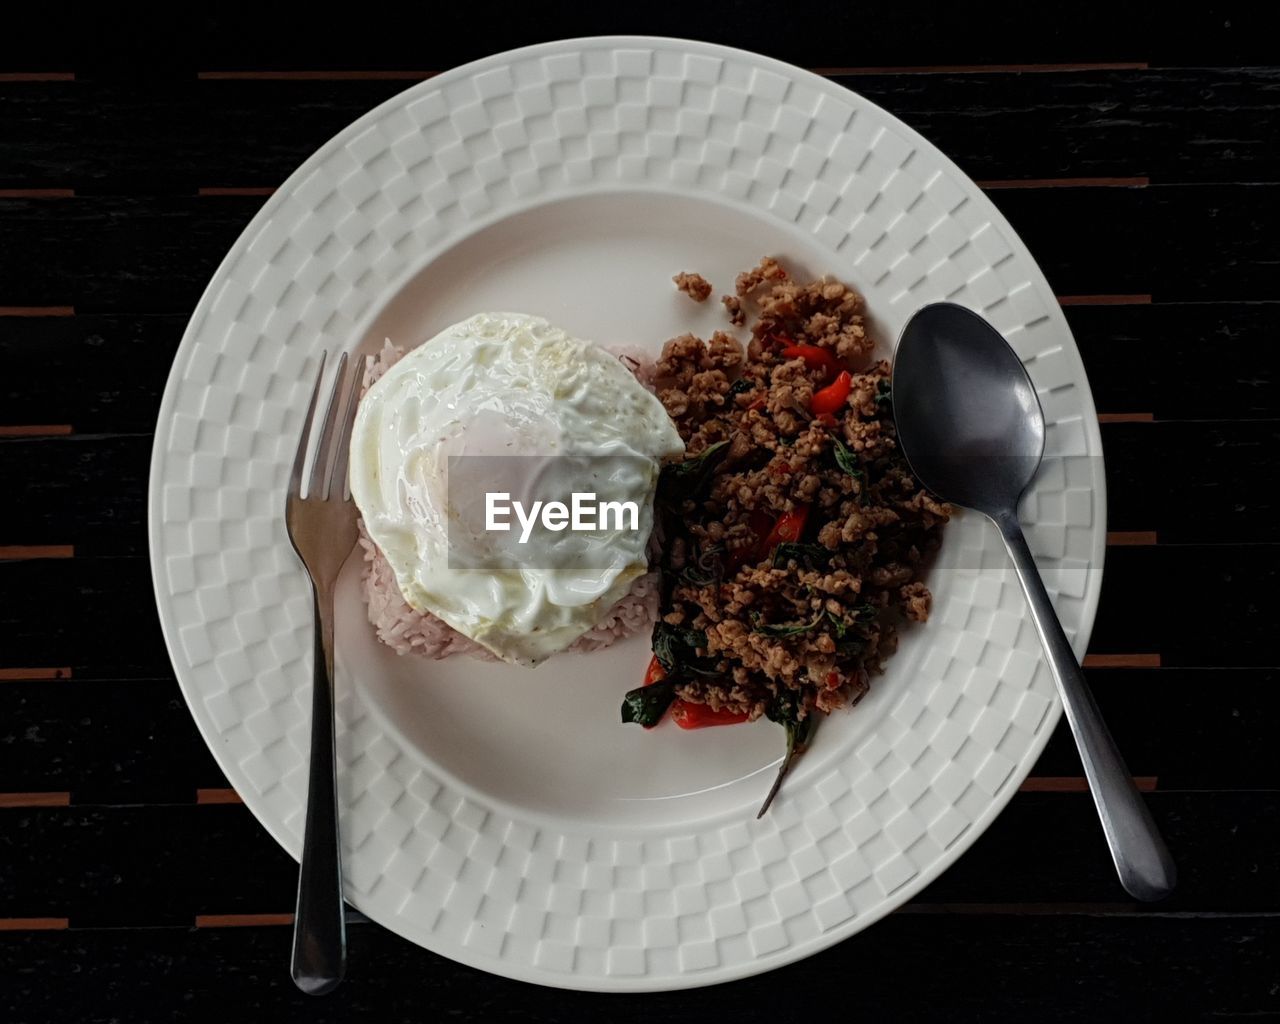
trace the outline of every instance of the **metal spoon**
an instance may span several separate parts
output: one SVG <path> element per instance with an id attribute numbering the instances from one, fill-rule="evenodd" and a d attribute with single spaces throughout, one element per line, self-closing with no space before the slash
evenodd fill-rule
<path id="1" fill-rule="evenodd" d="M 911 468 L 928 489 L 947 501 L 983 513 L 999 528 L 1013 562 L 1060 694 L 1121 883 L 1128 893 L 1139 900 L 1158 900 L 1172 892 L 1177 874 L 1173 861 L 1104 723 L 1043 584 L 1017 518 L 1017 503 L 1041 464 L 1046 428 L 1036 391 L 1022 363 L 1003 337 L 979 315 L 956 304 L 938 303 L 922 307 L 905 326 L 893 359 L 892 394 L 899 443 Z"/>

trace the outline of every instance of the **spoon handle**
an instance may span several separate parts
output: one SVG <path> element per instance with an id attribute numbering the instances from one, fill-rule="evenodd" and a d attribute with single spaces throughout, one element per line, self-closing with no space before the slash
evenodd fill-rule
<path id="1" fill-rule="evenodd" d="M 1138 792 L 1104 722 L 1050 600 L 1014 511 L 992 517 L 1000 530 L 1014 564 L 1061 697 L 1122 886 L 1134 898 L 1145 901 L 1159 900 L 1171 893 L 1176 881 L 1176 867 L 1143 799 Z"/>

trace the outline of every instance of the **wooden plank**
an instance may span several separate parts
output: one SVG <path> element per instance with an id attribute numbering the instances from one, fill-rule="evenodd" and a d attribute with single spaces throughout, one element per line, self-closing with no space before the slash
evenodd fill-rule
<path id="1" fill-rule="evenodd" d="M 70 558 L 75 555 L 74 545 L 2 545 L 0 549 L 0 560 L 62 559 Z"/>
<path id="2" fill-rule="evenodd" d="M 1160 790 L 1213 789 L 1280 789 L 1280 759 L 1275 758 L 1271 738 L 1261 724 L 1280 716 L 1280 671 L 1269 669 L 1167 669 L 1093 668 L 1085 670 L 1090 686 L 1130 770 L 1138 776 L 1158 776 Z M 1066 723 L 1062 721 L 1036 765 L 1032 778 L 1080 775 L 1080 759 Z"/>
<path id="3" fill-rule="evenodd" d="M 1268 7 L 1231 1 L 1190 8 L 1174 20 L 1141 6 L 1054 3 L 1035 5 L 996 3 L 985 20 L 960 7 L 880 8 L 874 17 L 840 4 L 821 5 L 812 12 L 823 30 L 814 32 L 814 19 L 767 19 L 748 9 L 709 5 L 699 8 L 647 9 L 643 15 L 597 6 L 568 12 L 541 8 L 508 11 L 476 33 L 474 11 L 464 8 L 405 9 L 392 34 L 374 20 L 351 19 L 338 34 L 322 23 L 302 23 L 285 8 L 256 7 L 250 32 L 240 11 L 209 10 L 201 15 L 195 32 L 175 21 L 166 22 L 165 46 L 158 50 L 130 23 L 95 9 L 50 31 L 43 12 L 13 12 L 10 25 L 27 17 L 29 28 L 0 37 L 0 66 L 20 74 L 77 71 L 86 76 L 170 77 L 198 69 L 363 69 L 427 67 L 438 70 L 504 50 L 556 38 L 637 32 L 675 37 L 714 39 L 783 59 L 813 65 L 879 64 L 889 66 L 1139 63 L 1211 66 L 1265 64 L 1274 57 Z"/>
<path id="4" fill-rule="evenodd" d="M 1179 422 L 1107 424 L 1103 426 L 1108 498 L 1108 529 L 1139 532 L 1136 543 L 1145 528 L 1155 528 L 1161 544 L 1280 542 L 1280 503 L 1272 482 L 1280 477 L 1280 421 L 1200 422 L 1189 420 Z"/>
<path id="5" fill-rule="evenodd" d="M 1280 365 L 1272 358 L 1275 337 L 1280 336 L 1280 302 L 1264 303 L 1179 303 L 1126 307 L 1070 307 L 1066 312 L 1086 365 L 1097 406 L 1103 415 L 1139 409 L 1153 410 L 1159 420 L 1188 419 L 1280 418 Z M 0 361 L 13 372 L 0 378 L 0 415 L 12 423 L 74 423 L 79 432 L 148 432 L 154 427 L 156 412 L 173 356 L 186 324 L 185 314 L 168 315 L 80 315 L 63 318 L 14 318 L 0 321 Z"/>
<path id="6" fill-rule="evenodd" d="M 990 194 L 1038 259 L 1057 295 L 1151 294 L 1155 300 L 1259 300 L 1280 298 L 1273 262 L 1273 240 L 1266 227 L 1280 212 L 1280 185 L 1156 185 L 1139 189 L 1050 188 L 1001 190 Z M 9 242 L 0 252 L 0 305 L 23 306 L 69 303 L 83 311 L 189 312 L 224 254 L 264 200 L 257 196 L 181 197 L 80 196 L 60 200 L 0 199 L 0 228 Z M 77 243 L 87 236 L 98 240 L 91 248 Z M 1218 254 L 1214 260 L 1203 259 L 1207 245 Z"/>
<path id="7" fill-rule="evenodd" d="M 280 913 L 278 914 L 206 914 L 196 915 L 195 924 L 197 928 L 257 927 L 277 925 L 292 925 L 295 915 L 291 913 Z"/>
<path id="8" fill-rule="evenodd" d="M 1090 791 L 1088 779 L 1083 776 L 1031 776 L 1019 787 L 1019 792 L 1036 793 L 1086 793 Z M 1140 792 L 1147 793 L 1157 790 L 1158 776 L 1133 776 L 1134 787 Z"/>
<path id="9" fill-rule="evenodd" d="M 1274 918 L 1097 915 L 1031 916 L 992 911 L 981 915 L 893 915 L 861 934 L 803 961 L 726 986 L 646 994 L 582 993 L 520 983 L 446 961 L 372 924 L 349 928 L 350 968 L 344 985 L 320 1001 L 298 993 L 287 973 L 291 936 L 289 928 L 90 930 L 8 935 L 0 939 L 0 968 L 11 981 L 0 998 L 15 1023 L 72 1019 L 90 1024 L 138 1018 L 137 1007 L 215 1007 L 218 1019 L 318 1021 L 449 1019 L 470 1024 L 504 1019 L 537 1022 L 605 1019 L 630 1024 L 658 1019 L 676 1024 L 697 1024 L 729 1014 L 751 1020 L 793 1021 L 798 992 L 812 1005 L 839 1005 L 852 1000 L 865 1007 L 889 1007 L 894 1020 L 936 1020 L 943 1006 L 947 1020 L 1026 1023 L 1031 1020 L 1097 1020 L 1100 1006 L 1114 1019 L 1181 1021 L 1214 1017 L 1260 1018 L 1280 1012 L 1273 967 L 1280 933 Z"/>
<path id="10" fill-rule="evenodd" d="M 1158 531 L 1107 531 L 1107 545 L 1112 546 L 1151 545 L 1158 543 Z"/>
<path id="11" fill-rule="evenodd" d="M 73 674 L 69 667 L 41 667 L 37 668 L 29 667 L 5 667 L 0 669 L 0 681 L 10 681 L 51 680 L 70 679 Z"/>
<path id="12" fill-rule="evenodd" d="M 14 665 L 36 665 L 54 660 L 69 661 L 78 675 L 155 679 L 171 671 L 155 608 L 148 560 L 141 557 L 113 558 L 84 557 L 72 560 L 0 562 L 0 633 L 5 639 L 5 660 Z M 58 613 L 50 615 L 47 601 L 31 601 L 32 594 L 58 595 Z M 81 671 L 92 665 L 91 673 Z"/>
<path id="13" fill-rule="evenodd" d="M 1161 668 L 1161 656 L 1157 653 L 1129 653 L 1087 654 L 1083 660 L 1084 668 Z"/>
<path id="14" fill-rule="evenodd" d="M 0 426 L 0 438 L 15 437 L 38 437 L 67 435 L 73 433 L 71 424 L 29 424 L 21 425 Z"/>
<path id="15" fill-rule="evenodd" d="M 1145 305 L 1152 303 L 1152 296 L 1148 294 L 1109 294 L 1077 295 L 1058 295 L 1059 304 L 1064 307 L 1081 306 Z"/>
<path id="16" fill-rule="evenodd" d="M 1091 187 L 1137 187 L 1149 185 L 1151 180 L 1145 176 L 1136 176 L 1120 177 L 1081 177 L 1004 179 L 996 180 L 977 180 L 976 184 L 985 190 L 993 190 L 1009 188 Z"/>
<path id="17" fill-rule="evenodd" d="M 1108 550 L 1102 595 L 1090 648 L 1092 654 L 1126 654 L 1134 652 L 1158 652 L 1161 665 L 1173 667 L 1247 666 L 1272 667 L 1278 663 L 1271 617 L 1259 611 L 1280 584 L 1280 545 L 1233 544 L 1226 535 L 1219 544 L 1113 548 Z M 1207 602 L 1195 595 L 1213 595 Z"/>
<path id="18" fill-rule="evenodd" d="M 606 7 L 573 10 L 535 8 L 511 10 L 476 34 L 474 12 L 466 8 L 406 9 L 392 34 L 376 23 L 352 19 L 339 34 L 322 24 L 301 24 L 285 8 L 255 8 L 252 32 L 239 12 L 208 11 L 200 17 L 198 31 L 171 31 L 148 69 L 152 75 L 193 68 L 260 69 L 444 68 L 506 49 L 560 37 L 616 34 L 626 32 L 720 40 L 781 58 L 827 64 L 880 64 L 897 66 L 990 63 L 1170 62 L 1182 55 L 1197 57 L 1199 65 L 1264 63 L 1271 55 L 1265 6 L 1237 3 L 1203 5 L 1171 20 L 1140 6 L 1053 3 L 1031 6 L 1009 3 L 992 4 L 989 18 L 974 18 L 971 11 L 941 6 L 878 9 L 875 18 L 836 3 L 815 7 L 813 20 L 765 19 L 750 9 L 710 5 L 695 9 L 647 8 L 643 16 Z M 59 32 L 23 32 L 0 52 L 0 66 L 42 70 L 73 68 L 96 76 L 113 71 L 139 73 L 142 55 L 151 53 L 134 26 L 101 12 L 68 22 Z"/>
<path id="19" fill-rule="evenodd" d="M 185 924 L 202 914 L 284 914 L 293 909 L 298 867 L 242 805 L 174 805 L 87 807 L 0 808 L 0 845 L 8 883 L 0 893 L 0 917 L 70 916 L 73 927 Z M 1016 793 L 1005 811 L 953 868 L 915 899 L 920 904 L 993 903 L 1130 904 L 1120 888 L 1088 793 L 1072 792 Z M 1153 792 L 1144 796 L 1177 858 L 1180 872 L 1179 890 L 1159 907 L 1162 912 L 1280 911 L 1280 892 L 1270 883 L 1280 865 L 1280 852 L 1270 840 L 1280 825 L 1280 792 Z"/>
<path id="20" fill-rule="evenodd" d="M 0 443 L 0 475 L 23 496 L 23 501 L 7 505 L 0 515 L 0 542 L 23 542 L 0 547 L 0 558 L 70 557 L 76 544 L 80 555 L 142 553 L 147 547 L 145 504 L 149 479 L 152 438 L 145 435 L 103 436 L 82 434 L 53 438 L 7 439 Z M 53 545 L 54 540 L 70 541 L 74 544 Z"/>
<path id="21" fill-rule="evenodd" d="M 0 794 L 0 808 L 47 807 L 67 806 L 70 802 L 70 794 L 66 792 L 5 792 Z"/>
<path id="22" fill-rule="evenodd" d="M 162 802 L 212 804 L 240 802 L 209 754 L 173 678 L 109 680 L 88 679 L 9 682 L 0 688 L 0 777 L 10 789 L 37 792 L 70 792 L 72 801 L 80 805 Z M 1087 673 L 1100 706 L 1132 772 L 1141 777 L 1160 778 L 1160 789 L 1280 789 L 1280 762 L 1270 754 L 1269 736 L 1256 726 L 1280 716 L 1280 673 L 1273 669 L 1174 669 L 1088 668 Z M 1032 779 L 1078 777 L 1082 769 L 1066 725 L 1061 724 L 1035 768 Z"/>
<path id="23" fill-rule="evenodd" d="M 11 423 L 69 422 L 82 433 L 115 432 L 149 432 L 154 429 L 161 395 L 179 342 L 186 326 L 186 313 L 169 316 L 135 315 L 79 315 L 62 318 L 14 318 L 0 321 L 0 361 L 10 372 L 0 376 L 0 417 Z"/>
<path id="24" fill-rule="evenodd" d="M 989 194 L 1040 263 L 1057 294 L 1151 294 L 1154 301 L 1280 299 L 1280 288 L 1262 267 L 1273 259 L 1261 253 L 1268 245 L 1260 227 L 1274 211 L 1280 211 L 1280 188 L 1264 185 L 1155 185 L 1139 189 L 1061 189 L 1000 191 Z M 1205 243 L 1213 237 L 1221 259 L 1203 260 Z M 1079 248 L 1071 263 L 1061 257 L 1072 235 Z"/>
<path id="25" fill-rule="evenodd" d="M 10 789 L 43 793 L 69 791 L 73 802 L 81 805 L 162 802 L 212 804 L 240 802 L 209 754 L 173 678 L 111 680 L 86 679 L 9 682 L 0 688 L 0 777 Z M 1268 737 L 1256 725 L 1280 716 L 1280 673 L 1267 669 L 1174 669 L 1088 668 L 1088 675 L 1101 708 L 1135 775 L 1160 779 L 1161 789 L 1280 789 L 1280 762 L 1269 754 Z M 1036 767 L 1033 778 L 1077 777 L 1082 774 L 1077 753 L 1065 726 L 1060 727 Z"/>
<path id="26" fill-rule="evenodd" d="M 0 188 L 0 198 L 32 198 L 41 199 L 74 197 L 75 193 L 74 189 L 60 188 Z"/>
<path id="27" fill-rule="evenodd" d="M 1098 413 L 1098 419 L 1100 423 L 1149 423 L 1154 422 L 1154 414 L 1149 412 L 1131 412 L 1127 413 Z"/>
<path id="28" fill-rule="evenodd" d="M 1036 74 L 1021 74 L 1019 66 L 915 67 L 906 75 L 889 68 L 826 68 L 836 81 L 893 112 L 940 147 L 969 174 L 998 188 L 1085 178 L 1110 186 L 1156 181 L 1276 180 L 1280 175 L 1280 143 L 1266 127 L 1278 112 L 1276 68 L 1137 69 L 1126 67 L 1037 65 Z M 0 187 L 76 186 L 95 191 L 192 191 L 199 186 L 277 186 L 318 147 L 357 118 L 430 72 L 253 71 L 209 72 L 168 83 L 162 91 L 143 81 L 86 80 L 63 84 L 10 84 L 0 100 L 0 128 L 11 143 L 0 156 Z M 987 129 L 996 117 L 1003 128 L 996 134 Z"/>
<path id="29" fill-rule="evenodd" d="M 240 796 L 234 789 L 227 787 L 220 787 L 216 788 L 198 788 L 196 792 L 196 804 L 233 804 L 242 803 Z"/>
<path id="30" fill-rule="evenodd" d="M 67 918 L 44 917 L 42 918 L 0 918 L 0 931 L 15 932 L 63 930 L 70 926 Z"/>
<path id="31" fill-rule="evenodd" d="M 69 791 L 76 804 L 215 801 L 228 785 L 198 731 L 175 680 L 170 678 L 116 680 L 88 679 L 9 682 L 0 687 L 0 779 L 6 789 L 34 791 Z"/>
<path id="32" fill-rule="evenodd" d="M 1168 303 L 1142 307 L 1076 308 L 1067 310 L 1067 317 L 1085 363 L 1098 408 L 1105 412 L 1139 409 L 1153 410 L 1157 420 L 1280 418 L 1280 364 L 1267 353 L 1275 337 L 1280 336 L 1280 302 L 1257 303 Z"/>

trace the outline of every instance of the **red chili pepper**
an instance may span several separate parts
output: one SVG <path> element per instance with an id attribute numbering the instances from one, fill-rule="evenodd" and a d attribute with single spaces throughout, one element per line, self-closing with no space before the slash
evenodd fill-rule
<path id="1" fill-rule="evenodd" d="M 642 685 L 646 687 L 660 682 L 666 678 L 666 671 L 655 654 L 651 658 L 644 675 Z M 646 725 L 643 727 L 647 730 L 654 728 L 659 722 L 655 722 L 651 725 Z"/>
<path id="2" fill-rule="evenodd" d="M 687 729 L 695 729 L 713 726 L 738 724 L 747 720 L 748 716 L 745 712 L 733 712 L 723 709 L 713 710 L 707 705 L 687 702 L 682 699 L 676 699 L 670 709 L 670 716 L 680 728 Z"/>
<path id="3" fill-rule="evenodd" d="M 815 415 L 834 414 L 843 406 L 852 389 L 852 378 L 848 371 L 842 369 L 833 383 L 815 392 L 812 398 L 810 408 Z"/>
<path id="4" fill-rule="evenodd" d="M 770 551 L 780 543 L 797 541 L 803 532 L 809 511 L 809 506 L 801 505 L 795 509 L 780 516 L 765 540 L 764 547 L 765 552 Z"/>
<path id="5" fill-rule="evenodd" d="M 797 344 L 788 346 L 782 350 L 781 355 L 786 359 L 801 358 L 810 369 L 818 369 L 823 370 L 828 379 L 836 374 L 839 368 L 838 362 L 834 354 L 830 350 L 807 344 Z"/>
<path id="6" fill-rule="evenodd" d="M 767 400 L 766 396 L 762 395 L 750 403 L 747 407 L 747 411 L 756 410 L 760 410 L 766 408 L 767 404 Z"/>
<path id="7" fill-rule="evenodd" d="M 748 517 L 748 527 L 754 539 L 754 543 L 747 543 L 731 551 L 727 563 L 731 572 L 749 560 L 758 560 L 762 555 L 761 547 L 765 537 L 770 533 L 773 521 L 768 513 L 760 509 L 754 509 Z"/>
<path id="8" fill-rule="evenodd" d="M 826 689 L 835 689 L 838 687 L 840 680 L 839 673 L 832 671 L 828 673 L 826 680 Z"/>
<path id="9" fill-rule="evenodd" d="M 787 347 L 793 344 L 792 340 L 784 334 L 769 334 L 765 336 L 767 340 L 778 346 Z"/>

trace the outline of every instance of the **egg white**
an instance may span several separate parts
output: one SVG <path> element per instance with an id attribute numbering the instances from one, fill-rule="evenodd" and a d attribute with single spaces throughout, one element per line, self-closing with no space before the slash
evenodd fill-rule
<path id="1" fill-rule="evenodd" d="M 660 459 L 684 451 L 683 443 L 660 402 L 616 358 L 593 343 L 573 337 L 539 317 L 510 313 L 481 313 L 448 328 L 401 359 L 370 388 L 357 410 L 350 450 L 351 490 L 370 536 L 384 553 L 408 605 L 432 613 L 508 662 L 532 665 L 563 649 L 592 627 L 647 569 L 646 549 L 653 522 L 653 501 Z M 522 547 L 515 543 L 520 529 L 500 535 L 482 530 L 484 490 L 503 490 L 519 498 L 584 490 L 584 478 L 600 500 L 635 501 L 640 511 L 639 530 L 536 531 Z M 499 456 L 488 460 L 448 461 L 455 456 Z M 449 465 L 454 466 L 456 488 L 449 489 Z"/>

